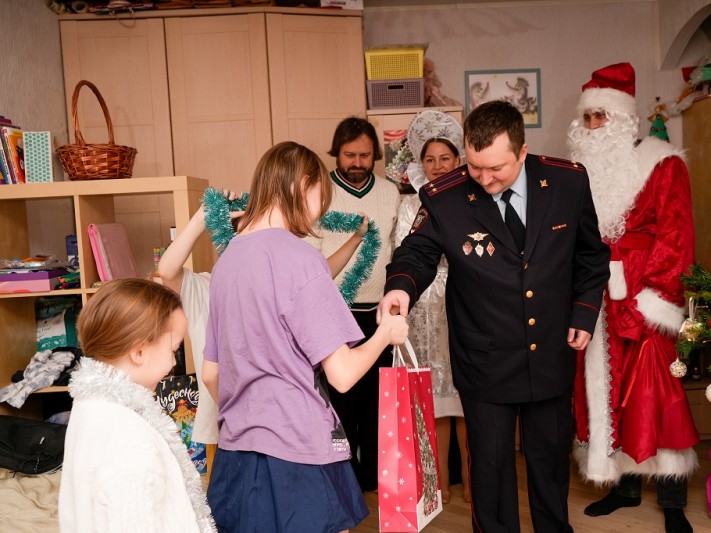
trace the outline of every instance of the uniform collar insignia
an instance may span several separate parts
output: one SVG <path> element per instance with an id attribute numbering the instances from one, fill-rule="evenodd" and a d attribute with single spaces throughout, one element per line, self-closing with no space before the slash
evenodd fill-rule
<path id="1" fill-rule="evenodd" d="M 473 193 L 472 193 L 468 195 L 468 200 L 471 202 L 476 201 L 477 199 L 475 194 Z"/>
<path id="2" fill-rule="evenodd" d="M 547 188 L 548 186 L 547 179 L 541 179 L 543 180 L 539 180 L 541 189 L 542 188 Z"/>

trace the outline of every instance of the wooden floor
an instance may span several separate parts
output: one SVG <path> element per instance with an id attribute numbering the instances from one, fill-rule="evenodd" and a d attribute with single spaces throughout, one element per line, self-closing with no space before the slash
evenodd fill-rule
<path id="1" fill-rule="evenodd" d="M 591 518 L 583 514 L 584 506 L 602 497 L 609 491 L 602 489 L 595 489 L 593 485 L 582 482 L 574 467 L 572 473 L 569 501 L 569 509 L 570 521 L 576 533 L 615 533 L 622 532 L 647 533 L 664 532 L 664 518 L 662 510 L 656 503 L 656 492 L 651 484 L 645 484 L 641 506 L 633 508 L 623 508 L 607 516 Z M 686 515 L 696 533 L 711 531 L 711 521 L 706 510 L 706 478 L 711 472 L 711 463 L 709 459 L 710 439 L 702 442 L 695 447 L 699 457 L 700 466 L 690 480 Z M 445 506 L 443 511 L 424 529 L 425 533 L 455 533 L 471 531 L 471 518 L 469 506 L 461 498 L 461 485 L 452 486 L 451 503 Z M 532 533 L 533 529 L 528 509 L 525 467 L 523 456 L 519 455 L 517 463 L 521 528 L 522 533 Z M 354 533 L 369 533 L 378 532 L 377 493 L 366 493 L 366 501 L 371 511 L 370 515 L 356 528 L 350 531 Z"/>

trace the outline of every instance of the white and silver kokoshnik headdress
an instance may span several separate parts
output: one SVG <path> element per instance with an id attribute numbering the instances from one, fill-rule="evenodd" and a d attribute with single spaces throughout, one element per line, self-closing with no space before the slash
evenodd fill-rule
<path id="1" fill-rule="evenodd" d="M 464 158 L 463 147 L 463 130 L 461 125 L 449 114 L 436 110 L 427 110 L 419 113 L 413 120 L 408 129 L 407 139 L 412 155 L 412 160 L 407 167 L 407 176 L 412 186 L 417 190 L 428 181 L 427 180 L 420 158 L 420 154 L 423 146 L 429 139 L 436 138 L 448 139 L 457 149 L 460 158 Z"/>

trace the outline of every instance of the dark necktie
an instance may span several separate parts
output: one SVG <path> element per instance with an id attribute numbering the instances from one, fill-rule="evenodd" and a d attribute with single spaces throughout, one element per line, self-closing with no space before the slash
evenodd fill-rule
<path id="1" fill-rule="evenodd" d="M 511 189 L 507 189 L 501 196 L 506 205 L 504 220 L 519 250 L 523 252 L 525 239 L 525 227 L 513 206 L 510 203 L 510 199 L 513 192 Z"/>

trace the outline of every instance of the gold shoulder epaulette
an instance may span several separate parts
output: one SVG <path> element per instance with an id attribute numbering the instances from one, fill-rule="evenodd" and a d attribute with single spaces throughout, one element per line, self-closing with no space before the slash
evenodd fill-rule
<path id="1" fill-rule="evenodd" d="M 447 174 L 441 176 L 432 181 L 429 182 L 423 186 L 427 195 L 432 197 L 468 179 L 468 173 L 465 167 L 460 167 Z"/>
<path id="2" fill-rule="evenodd" d="M 540 155 L 539 159 L 542 164 L 559 167 L 566 168 L 579 171 L 584 171 L 584 167 L 581 163 L 565 159 L 564 159 Z"/>

